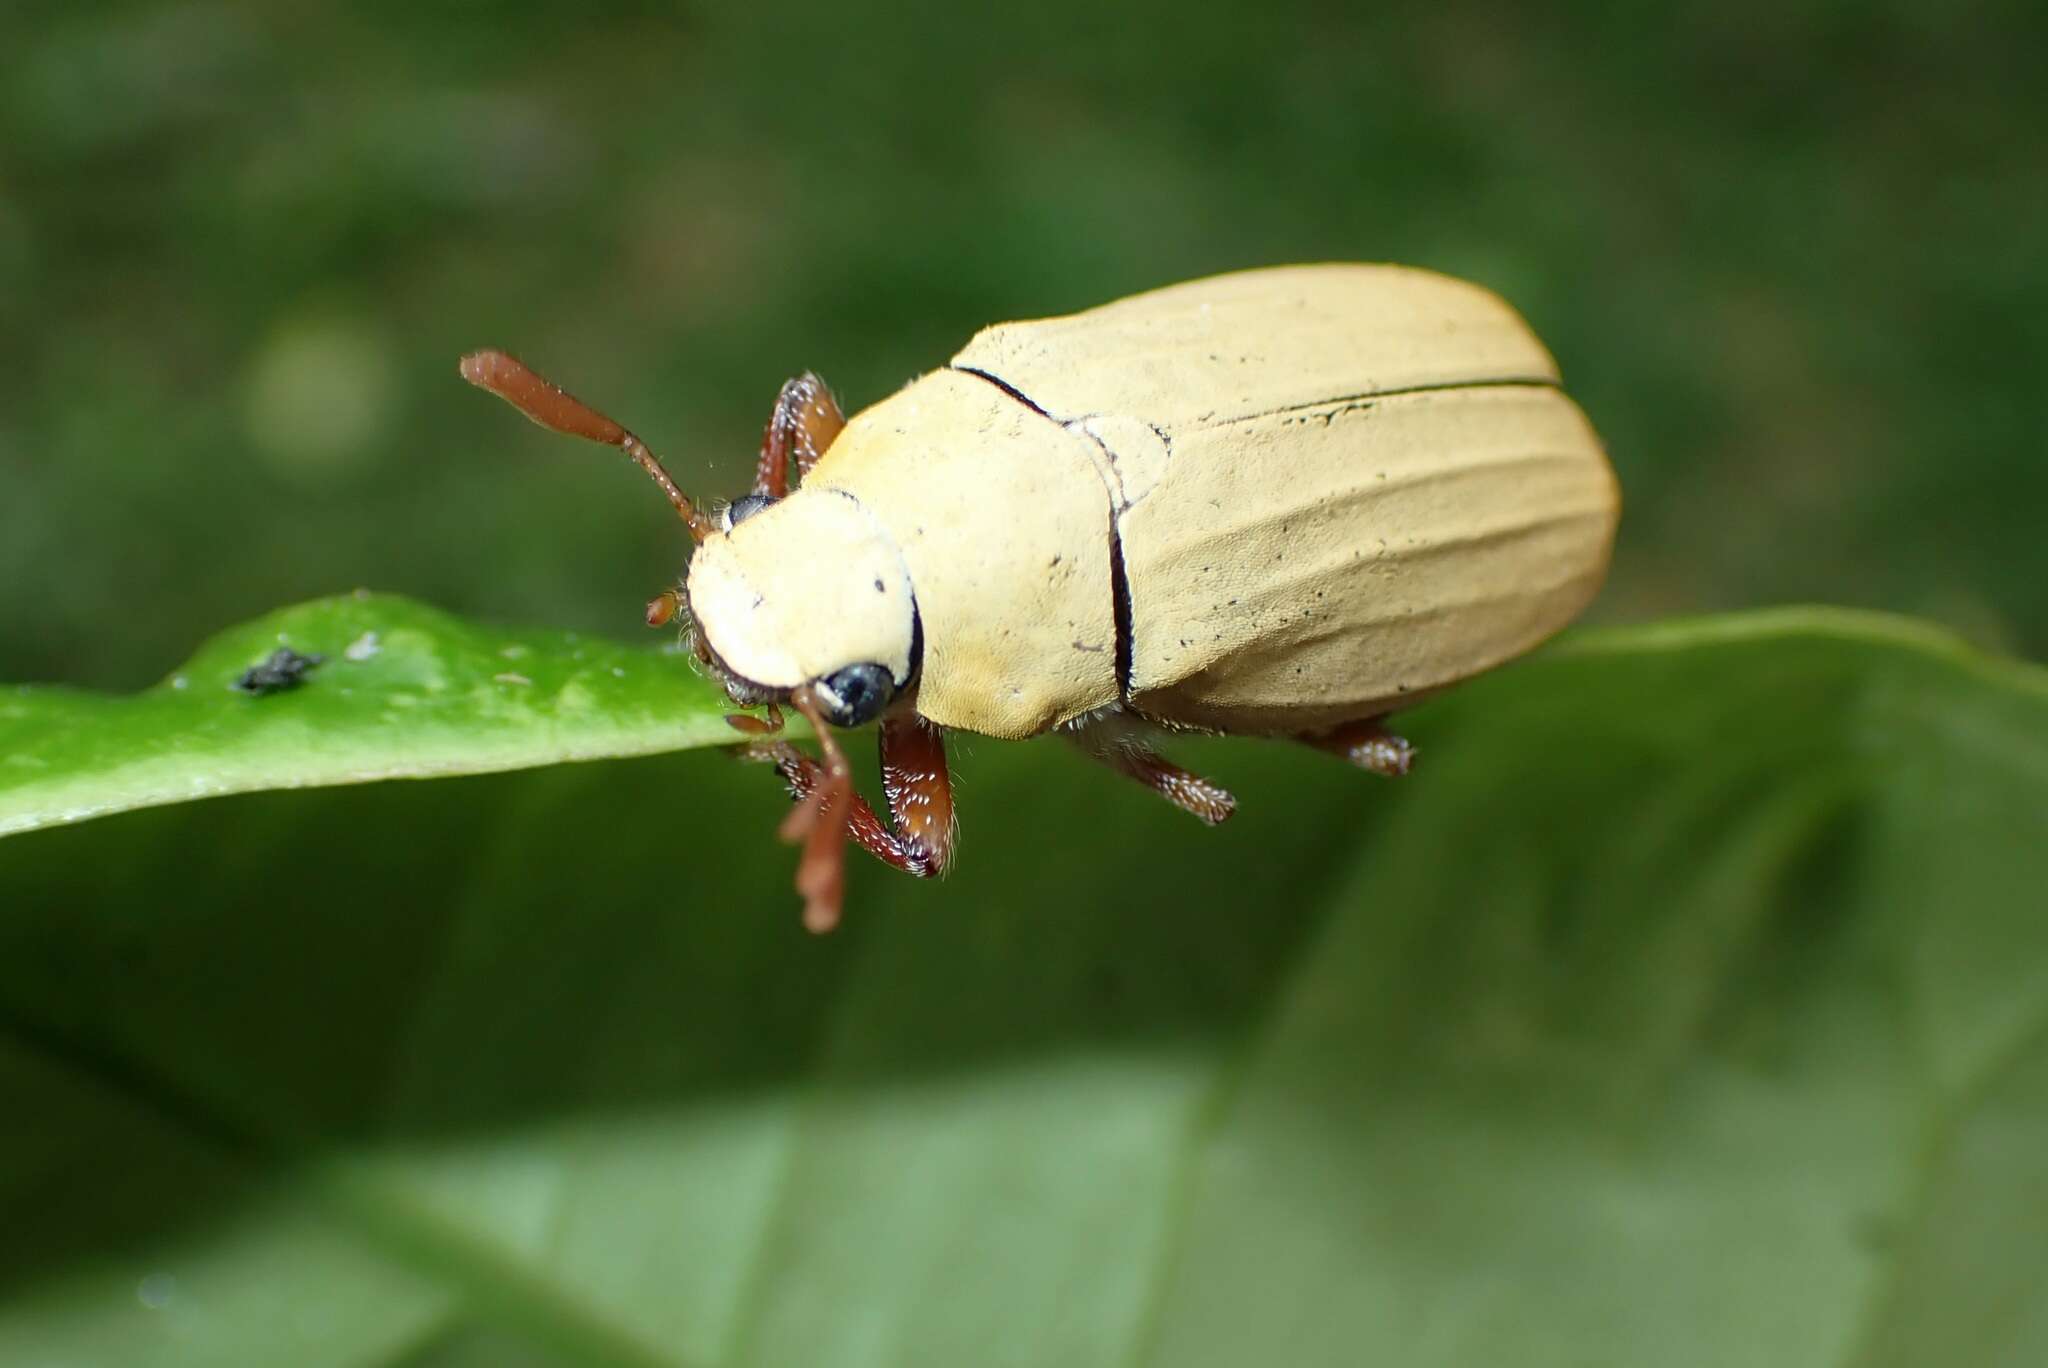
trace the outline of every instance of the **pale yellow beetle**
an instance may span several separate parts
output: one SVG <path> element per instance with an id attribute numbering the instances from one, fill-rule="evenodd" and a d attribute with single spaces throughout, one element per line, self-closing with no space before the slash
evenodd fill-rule
<path id="1" fill-rule="evenodd" d="M 1145 732 L 1159 728 L 1293 737 L 1386 775 L 1406 772 L 1410 748 L 1380 725 L 1387 713 L 1526 651 L 1568 623 L 1597 592 L 1609 560 L 1620 496 L 1599 442 L 1540 343 L 1501 299 L 1471 284 L 1406 267 L 1331 264 L 1246 271 L 1159 289 L 1075 315 L 985 328 L 949 363 L 847 421 L 815 375 L 785 385 L 766 430 L 755 490 L 713 518 L 698 511 L 639 440 L 497 351 L 465 357 L 461 373 L 552 428 L 622 447 L 659 482 L 699 542 L 683 583 L 648 606 L 655 626 L 687 605 L 697 649 L 740 705 L 768 705 L 767 719 L 734 716 L 742 731 L 774 732 L 785 699 L 813 722 L 824 763 L 779 740 L 755 740 L 750 753 L 775 764 L 800 800 L 783 833 L 806 844 L 797 880 L 813 930 L 837 922 L 847 835 L 884 861 L 920 876 L 940 872 L 951 855 L 953 812 L 941 733 L 953 727 L 1013 740 L 1055 731 L 1208 823 L 1230 815 L 1232 796 L 1154 753 Z M 891 828 L 858 795 L 830 728 L 877 720 Z"/>

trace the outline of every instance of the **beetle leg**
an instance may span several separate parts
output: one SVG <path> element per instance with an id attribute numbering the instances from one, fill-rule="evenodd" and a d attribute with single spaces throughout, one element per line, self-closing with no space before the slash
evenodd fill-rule
<path id="1" fill-rule="evenodd" d="M 942 730 L 912 712 L 885 718 L 880 727 L 881 767 L 891 821 L 885 821 L 860 794 L 848 791 L 845 831 L 865 850 L 889 866 L 922 878 L 941 873 L 950 859 L 954 838 L 954 812 Z M 743 757 L 774 764 L 799 806 L 791 815 L 792 835 L 803 839 L 831 800 L 831 775 L 827 766 L 787 741 L 760 741 L 741 748 Z"/>
<path id="2" fill-rule="evenodd" d="M 950 861 L 956 834 L 954 807 L 942 728 L 907 709 L 885 718 L 879 726 L 879 749 L 883 783 L 898 846 L 917 866 L 913 871 L 921 877 L 942 873 Z"/>
<path id="3" fill-rule="evenodd" d="M 1407 740 L 1386 730 L 1383 716 L 1350 722 L 1323 732 L 1298 734 L 1294 739 L 1313 748 L 1335 755 L 1358 767 L 1386 777 L 1398 777 L 1408 773 L 1414 762 L 1415 750 Z"/>
<path id="4" fill-rule="evenodd" d="M 889 719 L 880 724 L 883 780 L 894 829 L 857 793 L 853 798 L 847 833 L 864 849 L 889 866 L 923 878 L 942 872 L 949 862 L 954 838 L 954 814 L 941 730 L 918 717 L 907 722 Z M 823 764 L 788 742 L 766 742 L 744 747 L 746 758 L 773 763 L 800 805 L 810 800 L 827 776 Z"/>
<path id="5" fill-rule="evenodd" d="M 799 478 L 807 475 L 847 422 L 835 399 L 818 375 L 807 371 L 783 384 L 765 429 L 753 492 L 780 499 L 789 491 L 789 462 L 793 456 Z"/>
<path id="6" fill-rule="evenodd" d="M 1167 760 L 1138 737 L 1130 727 L 1108 718 L 1063 733 L 1079 749 L 1112 769 L 1153 789 L 1168 801 L 1209 825 L 1217 825 L 1234 813 L 1236 798 L 1218 785 Z"/>

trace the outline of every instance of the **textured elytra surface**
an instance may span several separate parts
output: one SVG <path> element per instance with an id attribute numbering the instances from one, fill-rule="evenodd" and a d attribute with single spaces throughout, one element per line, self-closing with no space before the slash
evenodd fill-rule
<path id="1" fill-rule="evenodd" d="M 2038 671 L 1991 664 L 1881 620 L 1789 613 L 1587 637 L 1454 692 L 1408 719 L 1424 765 L 1395 785 L 1280 747 L 1216 743 L 1192 758 L 1239 790 L 1240 816 L 1211 832 L 1048 746 L 974 746 L 963 758 L 961 872 L 935 885 L 856 866 L 847 929 L 823 941 L 796 930 L 768 776 L 707 755 L 187 804 L 0 841 L 0 1085 L 16 1123 L 0 1129 L 0 1361 L 149 1364 L 1326 1363 L 1995 1364 L 2039 1358 L 2048 1042 L 2048 924 L 2038 914 L 2048 823 L 2048 689 Z"/>
<path id="2" fill-rule="evenodd" d="M 1061 423 L 1099 414 L 1132 414 L 1169 431 L 1198 429 L 1351 398 L 1482 384 L 1556 384 L 1556 364 L 1511 307 L 1483 287 L 1428 271 L 1390 264 L 1325 263 L 1239 271 L 1167 286 L 1062 317 L 996 325 L 980 331 L 953 359 L 953 366 L 994 376 Z"/>
<path id="3" fill-rule="evenodd" d="M 1409 267 L 1331 263 L 1237 272 L 1171 286 L 1073 315 L 985 328 L 954 359 L 953 366 L 987 377 L 1092 442 L 1116 513 L 1116 535 L 1129 586 L 1128 702 L 1165 721 L 1229 732 L 1289 733 L 1365 718 L 1521 654 L 1577 617 L 1605 578 L 1620 496 L 1598 438 L 1574 403 L 1557 389 L 1557 368 L 1509 304 L 1477 285 Z"/>

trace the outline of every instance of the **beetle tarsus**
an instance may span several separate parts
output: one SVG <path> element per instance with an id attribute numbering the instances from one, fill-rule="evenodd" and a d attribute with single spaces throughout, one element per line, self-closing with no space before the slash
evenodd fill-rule
<path id="1" fill-rule="evenodd" d="M 1233 814 L 1236 804 L 1234 796 L 1216 784 L 1177 765 L 1157 753 L 1137 735 L 1137 725 L 1126 718 L 1111 715 L 1062 733 L 1086 754 L 1118 772 L 1154 790 L 1174 805 L 1210 826 L 1221 824 Z"/>
<path id="2" fill-rule="evenodd" d="M 1359 768 L 1387 777 L 1400 777 L 1410 772 L 1416 755 L 1415 748 L 1404 738 L 1385 729 L 1383 718 L 1374 717 L 1347 723 L 1326 731 L 1301 734 L 1295 738 L 1303 744 L 1336 756 Z"/>

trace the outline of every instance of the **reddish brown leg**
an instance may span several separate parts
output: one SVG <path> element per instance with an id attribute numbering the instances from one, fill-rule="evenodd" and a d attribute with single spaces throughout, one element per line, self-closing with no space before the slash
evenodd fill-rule
<path id="1" fill-rule="evenodd" d="M 806 841 L 805 867 L 824 857 L 812 853 L 820 832 L 839 827 L 865 850 L 890 866 L 922 878 L 941 873 L 950 859 L 954 839 L 953 804 L 941 730 L 912 712 L 887 717 L 879 727 L 883 782 L 894 830 L 849 784 L 839 791 L 829 759 L 823 763 L 784 741 L 759 741 L 742 748 L 746 757 L 774 764 L 799 804 L 783 827 L 786 838 Z M 838 894 L 844 878 L 835 870 L 829 878 L 823 872 L 812 875 L 819 892 L 832 895 L 829 910 L 807 888 L 806 926 L 815 931 L 829 931 L 838 919 Z M 831 811 L 840 791 L 843 795 L 844 815 Z M 800 868 L 799 883 L 802 888 L 806 874 Z"/>
<path id="2" fill-rule="evenodd" d="M 917 864 L 911 871 L 921 877 L 943 873 L 950 861 L 956 834 L 954 805 L 942 729 L 908 709 L 883 719 L 879 731 L 879 747 L 883 784 L 899 848 Z"/>
<path id="3" fill-rule="evenodd" d="M 1130 725 L 1112 718 L 1065 733 L 1080 750 L 1115 770 L 1153 789 L 1168 801 L 1209 825 L 1217 825 L 1233 814 L 1237 800 L 1225 789 L 1168 761 L 1142 741 Z"/>
<path id="4" fill-rule="evenodd" d="M 1408 773 L 1414 761 L 1415 750 L 1407 740 L 1386 730 L 1381 717 L 1355 721 L 1324 732 L 1299 734 L 1295 739 L 1304 744 L 1337 756 L 1360 768 L 1388 777 L 1398 777 Z"/>
<path id="5" fill-rule="evenodd" d="M 790 460 L 794 457 L 798 478 L 806 476 L 847 422 L 825 383 L 816 374 L 807 372 L 784 383 L 765 429 L 753 492 L 780 499 L 788 493 Z"/>

